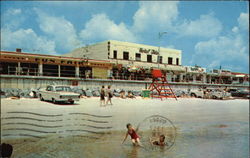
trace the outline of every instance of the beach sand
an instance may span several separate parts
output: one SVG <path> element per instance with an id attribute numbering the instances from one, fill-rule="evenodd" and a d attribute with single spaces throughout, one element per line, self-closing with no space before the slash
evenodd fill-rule
<path id="1" fill-rule="evenodd" d="M 113 106 L 109 105 L 100 108 L 99 98 L 93 97 L 92 98 L 82 99 L 74 104 L 53 104 L 49 102 L 42 102 L 37 99 L 1 99 L 1 134 L 2 142 L 10 143 L 14 145 L 13 157 L 35 157 L 42 158 L 46 157 L 75 158 L 81 157 L 100 158 L 105 157 L 109 158 L 126 157 L 136 158 L 145 157 L 153 157 L 198 158 L 202 157 L 215 158 L 225 158 L 248 157 L 249 149 L 249 134 L 249 100 L 214 100 L 190 98 L 171 99 L 167 99 L 162 101 L 158 99 L 127 99 L 113 98 Z M 163 149 L 152 147 L 147 141 L 150 134 L 146 134 L 146 129 L 152 126 L 164 126 L 173 130 L 175 128 L 176 132 L 173 140 L 173 146 Z M 125 135 L 127 123 L 131 123 L 135 128 L 139 125 L 139 134 L 144 145 L 144 148 L 132 147 L 129 137 L 123 146 L 121 143 Z M 174 128 L 169 124 L 147 123 L 145 118 L 154 115 L 159 115 L 173 122 Z"/>

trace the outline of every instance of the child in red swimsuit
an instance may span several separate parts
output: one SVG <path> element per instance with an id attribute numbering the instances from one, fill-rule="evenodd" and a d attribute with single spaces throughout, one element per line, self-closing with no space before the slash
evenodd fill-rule
<path id="1" fill-rule="evenodd" d="M 124 143 L 127 138 L 128 134 L 129 135 L 131 136 L 131 140 L 134 146 L 136 145 L 141 146 L 142 146 L 138 135 L 136 132 L 138 131 L 138 129 L 134 130 L 134 129 L 130 123 L 129 122 L 126 126 L 128 130 L 126 133 L 125 137 L 122 143 Z"/>

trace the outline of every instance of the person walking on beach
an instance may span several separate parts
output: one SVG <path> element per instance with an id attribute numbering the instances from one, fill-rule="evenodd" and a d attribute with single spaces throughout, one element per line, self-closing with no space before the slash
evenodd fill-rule
<path id="1" fill-rule="evenodd" d="M 105 88 L 103 85 L 100 92 L 100 106 L 104 105 L 105 107 Z"/>
<path id="2" fill-rule="evenodd" d="M 139 137 L 139 136 L 136 132 L 138 131 L 138 127 L 135 131 L 134 129 L 130 123 L 129 123 L 125 126 L 127 127 L 127 131 L 124 139 L 122 143 L 123 144 L 127 138 L 128 134 L 129 135 L 131 136 L 131 140 L 134 146 L 139 146 L 143 147 L 141 144 Z"/>
<path id="3" fill-rule="evenodd" d="M 106 103 L 107 105 L 109 101 L 111 105 L 113 105 L 111 99 L 113 96 L 113 95 L 111 91 L 111 86 L 108 86 L 107 92 L 107 96 L 108 98 Z"/>

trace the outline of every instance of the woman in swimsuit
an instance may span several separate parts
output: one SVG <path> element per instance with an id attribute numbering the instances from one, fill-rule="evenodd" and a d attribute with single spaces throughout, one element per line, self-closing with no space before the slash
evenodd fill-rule
<path id="1" fill-rule="evenodd" d="M 139 145 L 137 146 L 142 146 L 138 135 L 136 132 L 138 131 L 138 127 L 135 131 L 134 129 L 130 123 L 129 122 L 126 126 L 128 130 L 126 133 L 125 137 L 122 143 L 123 144 L 127 138 L 128 134 L 129 135 L 131 136 L 131 140 L 134 146 Z"/>

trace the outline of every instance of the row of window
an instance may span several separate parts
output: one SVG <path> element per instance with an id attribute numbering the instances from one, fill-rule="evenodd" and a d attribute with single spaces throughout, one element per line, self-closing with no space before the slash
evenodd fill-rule
<path id="1" fill-rule="evenodd" d="M 123 60 L 129 60 L 129 52 L 124 51 L 123 54 Z M 135 60 L 137 61 L 141 61 L 141 55 L 140 53 L 136 53 L 135 56 Z M 157 63 L 162 63 L 163 59 L 163 58 L 162 56 L 158 56 L 157 61 Z M 152 55 L 147 55 L 147 62 L 152 62 Z M 168 57 L 168 63 L 166 64 L 173 64 L 173 59 L 172 57 Z M 113 52 L 113 58 L 116 59 L 117 59 L 117 52 L 115 49 Z M 176 65 L 179 65 L 179 58 L 176 58 Z"/>

